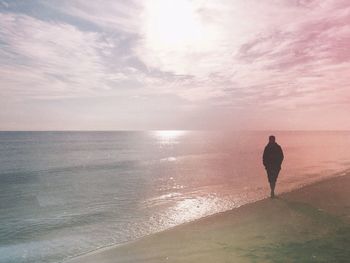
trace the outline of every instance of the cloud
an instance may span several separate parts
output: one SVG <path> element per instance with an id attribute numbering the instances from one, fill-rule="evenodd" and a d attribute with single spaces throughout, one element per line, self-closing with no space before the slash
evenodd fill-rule
<path id="1" fill-rule="evenodd" d="M 117 46 L 118 41 L 98 32 L 82 31 L 70 24 L 57 22 L 47 22 L 25 15 L 9 13 L 0 13 L 0 36 L 2 48 L 0 52 L 0 77 L 2 86 L 7 88 L 1 90 L 2 94 L 20 97 L 49 97 L 92 96 L 97 95 L 105 90 L 112 90 L 117 87 L 119 82 L 124 84 L 136 74 L 125 75 L 130 71 L 130 67 L 121 69 L 120 66 L 123 62 L 124 57 Z M 119 61 L 113 63 L 108 59 L 111 55 L 115 56 L 119 55 Z"/>
<path id="2" fill-rule="evenodd" d="M 137 53 L 142 61 L 148 66 L 176 74 L 193 76 L 191 81 L 181 81 L 177 83 L 179 93 L 189 99 L 215 97 L 223 95 L 228 87 L 238 90 L 247 90 L 247 103 L 261 104 L 273 100 L 278 100 L 282 98 L 286 101 L 300 98 L 303 89 L 307 89 L 311 92 L 318 93 L 332 85 L 330 75 L 338 75 L 337 89 L 345 88 L 348 82 L 344 78 L 343 72 L 348 68 L 349 52 L 347 48 L 350 42 L 349 35 L 349 6 L 343 1 L 269 1 L 240 1 L 236 2 L 228 1 L 194 1 L 193 12 L 201 34 L 198 41 L 194 41 L 183 46 L 162 45 L 154 32 L 147 30 L 147 8 L 145 27 L 141 31 L 142 39 L 138 44 Z M 173 30 L 186 30 L 185 26 L 181 25 Z M 216 75 L 220 75 L 219 80 L 212 77 Z M 155 8 L 150 5 L 149 9 Z M 267 96 L 263 94 L 272 94 Z"/>
<path id="3" fill-rule="evenodd" d="M 255 120 L 265 112 L 280 111 L 288 112 L 295 117 L 304 109 L 320 112 L 331 109 L 341 112 L 349 101 L 350 41 L 350 6 L 347 0 L 269 0 L 263 1 L 199 0 L 101 1 L 39 1 L 34 4 L 24 4 L 20 2 L 0 1 L 0 62 L 1 100 L 15 99 L 20 100 L 37 99 L 46 100 L 74 98 L 114 98 L 119 103 L 123 100 L 126 114 L 139 105 L 144 105 L 144 116 L 156 115 L 164 121 L 166 117 L 154 114 L 163 97 L 169 104 L 167 110 L 173 109 L 173 115 L 181 105 L 184 115 L 191 112 L 191 118 L 204 116 L 213 109 L 215 116 L 232 111 L 231 116 L 244 111 Z"/>
<path id="4" fill-rule="evenodd" d="M 200 0 L 188 1 L 155 0 L 146 2 L 126 1 L 121 3 L 112 1 L 97 2 L 79 1 L 65 1 L 56 8 L 72 16 L 81 18 L 100 26 L 102 34 L 111 36 L 113 31 L 118 32 L 117 37 L 111 38 L 109 42 L 118 47 L 118 38 L 128 39 L 122 46 L 129 59 L 125 64 L 108 61 L 108 55 L 103 60 L 108 66 L 122 72 L 125 79 L 129 78 L 144 86 L 150 92 L 172 93 L 193 101 L 209 100 L 219 97 L 225 97 L 226 88 L 240 90 L 237 94 L 245 94 L 246 103 L 258 103 L 281 98 L 281 93 L 286 100 L 294 94 L 300 94 L 297 90 L 302 90 L 304 84 L 310 85 L 306 89 L 317 91 L 316 85 L 329 74 L 322 69 L 335 64 L 347 62 L 349 57 L 346 47 L 349 42 L 348 21 L 348 4 L 344 1 L 327 0 L 323 1 L 298 0 L 292 1 L 235 1 L 204 1 Z M 123 71 L 132 60 L 137 74 Z M 114 58 L 121 55 L 110 50 L 110 57 Z M 276 96 L 264 96 L 271 93 Z"/>
<path id="5" fill-rule="evenodd" d="M 48 7 L 59 10 L 63 13 L 68 14 L 74 17 L 81 18 L 99 26 L 103 29 L 127 33 L 131 34 L 137 32 L 139 25 L 143 22 L 140 20 L 141 6 L 138 1 L 131 0 L 125 1 L 115 1 L 111 0 L 97 1 L 91 1 L 77 0 L 73 1 L 67 0 L 62 1 L 57 1 L 56 5 L 52 5 L 52 2 L 46 3 L 44 2 Z"/>

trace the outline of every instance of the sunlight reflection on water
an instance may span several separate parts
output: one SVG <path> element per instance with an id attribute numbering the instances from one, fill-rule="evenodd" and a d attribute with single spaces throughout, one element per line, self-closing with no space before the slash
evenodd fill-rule
<path id="1" fill-rule="evenodd" d="M 161 130 L 157 131 L 153 131 L 152 134 L 162 147 L 162 145 L 168 145 L 175 144 L 179 143 L 179 138 L 185 135 L 186 135 L 187 131 L 177 130 Z"/>

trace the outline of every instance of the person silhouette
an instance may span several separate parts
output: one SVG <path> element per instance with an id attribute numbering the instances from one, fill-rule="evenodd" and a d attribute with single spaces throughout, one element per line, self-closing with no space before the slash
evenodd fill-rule
<path id="1" fill-rule="evenodd" d="M 275 190 L 276 183 L 279 173 L 281 169 L 281 165 L 283 161 L 284 157 L 282 149 L 280 145 L 276 143 L 276 141 L 275 136 L 271 135 L 270 137 L 269 135 L 269 142 L 266 146 L 263 153 L 263 165 L 264 165 L 267 172 L 268 180 L 270 185 L 271 193 L 271 198 L 275 197 L 274 189 Z"/>

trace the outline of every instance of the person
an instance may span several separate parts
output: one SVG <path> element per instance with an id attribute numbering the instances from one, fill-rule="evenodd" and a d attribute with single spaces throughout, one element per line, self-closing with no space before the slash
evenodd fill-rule
<path id="1" fill-rule="evenodd" d="M 281 167 L 284 157 L 282 149 L 280 145 L 276 143 L 276 141 L 275 136 L 271 135 L 270 137 L 269 135 L 269 142 L 266 146 L 263 153 L 263 165 L 264 165 L 267 172 L 268 180 L 270 185 L 271 193 L 271 198 L 275 198 L 275 189 L 276 183 Z"/>

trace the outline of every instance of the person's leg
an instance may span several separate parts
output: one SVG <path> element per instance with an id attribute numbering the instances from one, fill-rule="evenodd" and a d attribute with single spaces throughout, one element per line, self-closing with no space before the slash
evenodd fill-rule
<path id="1" fill-rule="evenodd" d="M 275 182 L 273 181 L 274 182 L 270 182 L 270 186 L 271 192 L 270 197 L 273 198 L 275 197 L 275 192 L 274 194 L 275 186 Z"/>
<path id="2" fill-rule="evenodd" d="M 271 198 L 274 198 L 275 196 L 275 188 L 276 184 L 280 169 L 274 169 L 272 172 L 271 185 L 270 183 L 271 191 Z"/>
<path id="3" fill-rule="evenodd" d="M 266 172 L 268 173 L 268 177 L 271 191 L 271 198 L 274 198 L 275 196 L 275 191 L 276 181 L 278 176 L 279 170 L 277 169 L 270 169 Z"/>
<path id="4" fill-rule="evenodd" d="M 274 192 L 275 184 L 274 180 L 273 171 L 272 169 L 268 169 L 267 171 L 268 179 L 270 187 L 271 193 L 271 198 L 275 197 L 274 196 Z"/>

